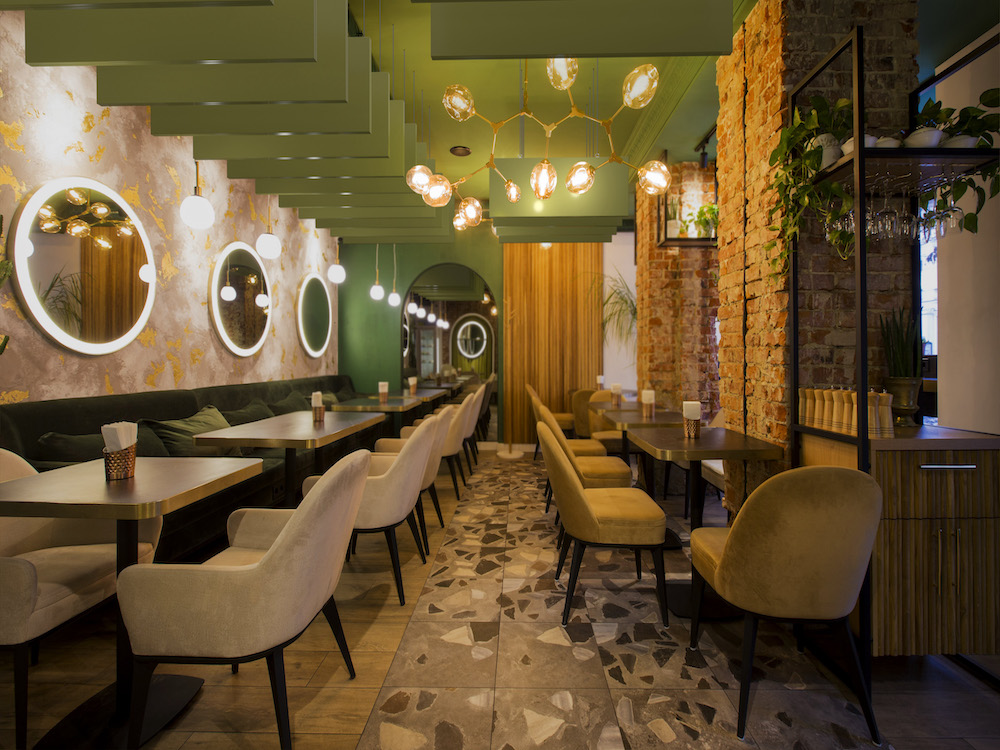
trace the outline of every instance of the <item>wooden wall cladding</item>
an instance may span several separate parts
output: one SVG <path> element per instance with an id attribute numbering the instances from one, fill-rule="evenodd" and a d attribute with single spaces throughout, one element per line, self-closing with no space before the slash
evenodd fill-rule
<path id="1" fill-rule="evenodd" d="M 569 390 L 593 386 L 603 367 L 603 340 L 601 324 L 601 295 L 599 286 L 602 273 L 603 249 L 599 243 L 579 244 L 554 244 L 546 251 L 536 244 L 504 244 L 504 332 L 504 421 L 506 438 L 516 443 L 534 443 L 536 435 L 525 385 L 530 384 L 537 390 L 543 403 L 556 412 L 570 412 Z"/>

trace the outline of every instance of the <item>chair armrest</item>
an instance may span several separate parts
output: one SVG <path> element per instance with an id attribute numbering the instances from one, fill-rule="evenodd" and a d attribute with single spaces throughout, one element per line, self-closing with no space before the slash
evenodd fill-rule
<path id="1" fill-rule="evenodd" d="M 412 425 L 403 427 L 400 431 L 400 439 L 405 439 L 411 436 L 415 432 L 417 425 L 416 424 Z"/>
<path id="2" fill-rule="evenodd" d="M 371 478 L 380 476 L 388 472 L 397 457 L 397 454 L 372 454 L 367 477 Z"/>
<path id="3" fill-rule="evenodd" d="M 228 519 L 227 529 L 230 546 L 241 547 L 264 550 L 269 549 L 294 512 L 292 509 L 245 508 L 234 511 Z"/>
<path id="4" fill-rule="evenodd" d="M 398 454 L 406 443 L 405 438 L 381 438 L 375 442 L 375 453 L 389 453 Z"/>
<path id="5" fill-rule="evenodd" d="M 10 645 L 28 641 L 27 628 L 28 620 L 36 605 L 38 594 L 37 572 L 30 562 L 19 558 L 5 557 L 0 559 L 0 600 L 3 604 L 0 608 L 0 644 Z"/>

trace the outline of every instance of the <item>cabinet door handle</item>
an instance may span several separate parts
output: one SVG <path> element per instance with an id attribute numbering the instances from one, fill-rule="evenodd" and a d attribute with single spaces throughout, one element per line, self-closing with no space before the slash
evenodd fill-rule
<path id="1" fill-rule="evenodd" d="M 961 561 L 962 561 L 961 528 L 959 527 L 956 533 L 956 601 L 961 608 L 961 572 L 962 568 Z"/>
<path id="2" fill-rule="evenodd" d="M 933 471 L 958 470 L 973 470 L 977 469 L 977 464 L 921 464 L 919 469 Z"/>
<path id="3" fill-rule="evenodd" d="M 942 537 L 943 533 L 943 529 L 939 527 L 938 536 L 938 594 L 940 597 L 943 593 L 942 569 L 943 551 L 943 541 Z"/>

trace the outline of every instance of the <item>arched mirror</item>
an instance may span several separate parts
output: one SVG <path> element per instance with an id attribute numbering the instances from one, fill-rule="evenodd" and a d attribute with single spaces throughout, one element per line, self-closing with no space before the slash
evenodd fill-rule
<path id="1" fill-rule="evenodd" d="M 404 301 L 404 319 L 403 364 L 404 372 L 417 372 L 421 378 L 452 368 L 467 373 L 474 373 L 484 380 L 492 374 L 496 366 L 496 335 L 497 323 L 495 298 L 484 279 L 471 269 L 460 264 L 442 264 L 427 269 L 414 281 Z"/>
<path id="2" fill-rule="evenodd" d="M 89 178 L 71 177 L 50 181 L 28 196 L 15 217 L 8 241 L 8 252 L 15 263 L 18 295 L 34 321 L 49 337 L 69 349 L 83 354 L 98 355 L 117 351 L 136 338 L 147 323 L 154 302 L 156 273 L 150 241 L 137 214 L 115 190 Z"/>
<path id="3" fill-rule="evenodd" d="M 299 335 L 303 346 L 309 356 L 317 358 L 323 355 L 327 349 L 330 341 L 332 322 L 332 304 L 328 288 L 324 280 L 317 273 L 309 273 L 300 286 L 297 307 L 297 316 Z"/>
<path id="4" fill-rule="evenodd" d="M 246 243 L 238 241 L 227 245 L 217 260 L 212 273 L 209 296 L 213 320 L 217 332 L 224 345 L 232 352 L 240 356 L 251 356 L 261 349 L 270 327 L 271 301 L 269 280 L 260 258 L 254 249 Z"/>

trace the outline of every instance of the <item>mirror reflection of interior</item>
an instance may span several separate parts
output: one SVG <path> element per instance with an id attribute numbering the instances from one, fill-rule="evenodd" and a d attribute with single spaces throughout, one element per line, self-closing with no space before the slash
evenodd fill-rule
<path id="1" fill-rule="evenodd" d="M 70 349 L 91 354 L 108 353 L 124 346 L 142 330 L 153 304 L 155 273 L 147 236 L 134 213 L 114 190 L 86 178 L 66 178 L 48 183 L 27 199 L 12 232 L 18 287 L 26 306 L 44 331 Z"/>
<path id="2" fill-rule="evenodd" d="M 328 288 L 324 280 L 317 273 L 310 273 L 303 281 L 300 288 L 297 310 L 298 324 L 300 339 L 306 352 L 312 357 L 320 357 L 327 349 L 330 341 L 332 322 L 331 316 L 332 306 Z"/>
<path id="3" fill-rule="evenodd" d="M 494 296 L 481 276 L 468 267 L 457 264 L 442 264 L 426 270 L 414 281 L 405 300 L 404 323 L 408 323 L 402 344 L 404 377 L 409 375 L 430 378 L 450 368 L 486 379 L 495 370 L 497 320 Z"/>
<path id="4" fill-rule="evenodd" d="M 248 356 L 259 350 L 263 343 L 270 324 L 271 304 L 268 279 L 258 256 L 250 246 L 242 242 L 234 242 L 225 248 L 216 265 L 213 274 L 211 304 L 216 329 L 227 348 L 241 356 Z"/>

